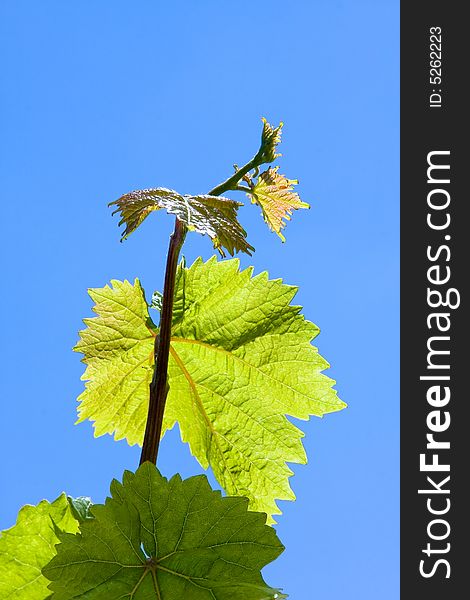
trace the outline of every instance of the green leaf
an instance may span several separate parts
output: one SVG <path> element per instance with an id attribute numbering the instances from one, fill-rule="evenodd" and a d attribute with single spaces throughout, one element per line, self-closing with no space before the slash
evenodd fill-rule
<path id="1" fill-rule="evenodd" d="M 269 280 L 266 272 L 253 277 L 251 267 L 240 273 L 237 259 L 218 262 L 213 258 L 204 264 L 200 258 L 189 268 L 178 267 L 169 368 L 169 390 L 163 425 L 164 432 L 179 423 L 182 439 L 189 443 L 191 451 L 204 468 L 211 466 L 216 478 L 229 494 L 249 497 L 251 509 L 280 514 L 275 499 L 296 499 L 287 480 L 292 473 L 285 462 L 306 463 L 306 457 L 301 441 L 303 433 L 287 419 L 285 415 L 305 419 L 340 410 L 346 406 L 331 387 L 335 382 L 321 373 L 329 366 L 310 342 L 320 331 L 300 314 L 301 307 L 290 304 L 298 288 L 283 284 L 281 280 Z M 87 418 L 95 422 L 95 434 L 115 433 L 116 439 L 126 438 L 130 444 L 142 443 L 148 406 L 148 387 L 152 376 L 153 344 L 157 330 L 150 321 L 142 288 L 136 280 L 136 284 L 113 282 L 114 289 L 107 287 L 92 292 L 98 317 L 89 320 L 76 349 L 85 354 L 87 387 L 79 399 L 80 422 Z"/>
<path id="2" fill-rule="evenodd" d="M 48 563 L 55 554 L 55 544 L 59 541 L 57 536 L 58 530 L 74 533 L 78 532 L 78 523 L 73 515 L 65 494 L 61 494 L 52 504 L 45 500 L 41 502 L 36 506 L 26 505 L 20 510 L 16 525 L 0 534 L 0 598 L 5 599 L 10 598 L 16 600 L 43 600 L 48 597 L 50 593 L 47 588 L 48 582 L 41 573 L 41 569 Z"/>
<path id="3" fill-rule="evenodd" d="M 91 508 L 93 504 L 90 497 L 81 496 L 76 498 L 69 496 L 67 498 L 73 515 L 77 521 L 82 522 L 87 519 L 93 518 L 91 514 Z"/>
<path id="4" fill-rule="evenodd" d="M 178 474 L 169 481 L 160 475 L 155 466 L 146 462 L 134 473 L 125 471 L 122 484 L 115 480 L 111 485 L 111 496 L 104 505 L 93 505 L 92 512 L 95 518 L 81 523 L 79 535 L 62 534 L 57 549 L 57 554 L 42 571 L 51 580 L 52 600 L 71 600 L 78 597 L 93 600 L 127 598 L 135 600 L 263 600 L 285 597 L 266 585 L 259 571 L 284 550 L 273 529 L 265 525 L 265 515 L 247 511 L 248 501 L 243 498 L 222 498 L 220 492 L 212 491 L 204 475 L 182 481 Z"/>
<path id="5" fill-rule="evenodd" d="M 125 230 L 122 235 L 122 239 L 126 239 L 145 219 L 152 212 L 163 208 L 169 213 L 176 215 L 191 231 L 195 231 L 203 235 L 207 234 L 211 239 L 215 248 L 225 257 L 223 247 L 233 256 L 235 252 L 241 251 L 250 254 L 254 249 L 246 240 L 246 232 L 237 220 L 237 210 L 243 204 L 227 198 L 209 195 L 183 196 L 172 190 L 164 188 L 154 188 L 134 191 L 126 194 L 110 204 L 118 207 L 113 213 L 120 212 L 121 218 L 119 225 L 126 224 Z"/>
<path id="6" fill-rule="evenodd" d="M 257 181 L 249 195 L 254 203 L 258 204 L 262 210 L 263 216 L 270 229 L 276 233 L 285 242 L 285 238 L 280 230 L 286 226 L 284 219 L 289 220 L 293 210 L 301 208 L 309 208 L 308 204 L 301 201 L 297 193 L 293 191 L 293 185 L 297 184 L 298 180 L 290 180 L 278 173 L 278 167 L 271 168 L 260 174 Z"/>

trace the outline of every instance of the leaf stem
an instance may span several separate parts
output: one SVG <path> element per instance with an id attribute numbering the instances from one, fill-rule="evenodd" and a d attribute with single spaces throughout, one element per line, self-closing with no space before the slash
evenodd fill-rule
<path id="1" fill-rule="evenodd" d="M 237 185 L 234 189 L 237 191 L 239 191 L 247 193 L 252 193 L 252 189 L 250 187 L 241 185 Z"/>
<path id="2" fill-rule="evenodd" d="M 155 368 L 152 380 L 150 384 L 149 407 L 144 438 L 140 460 L 140 464 L 149 461 L 156 464 L 162 427 L 165 406 L 169 388 L 167 379 L 171 334 L 174 296 L 176 276 L 179 254 L 187 233 L 187 227 L 176 217 L 174 230 L 170 238 L 166 267 L 160 322 L 160 330 L 155 340 L 154 350 Z M 210 191 L 209 195 L 216 196 L 230 190 L 236 190 L 239 182 L 249 171 L 256 167 L 258 157 L 254 157 L 230 177 Z"/>
<path id="3" fill-rule="evenodd" d="M 242 167 L 236 171 L 233 175 L 210 191 L 209 195 L 217 196 L 227 191 L 236 189 L 238 183 L 250 170 L 254 169 L 257 165 L 257 157 L 255 157 L 252 159 Z"/>

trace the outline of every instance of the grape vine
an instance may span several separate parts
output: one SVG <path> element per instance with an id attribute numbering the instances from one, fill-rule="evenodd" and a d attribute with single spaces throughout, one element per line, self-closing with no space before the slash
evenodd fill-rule
<path id="1" fill-rule="evenodd" d="M 124 228 L 121 239 L 128 238 L 152 212 L 164 210 L 176 219 L 167 255 L 163 293 L 155 293 L 150 303 L 139 281 L 118 281 L 90 290 L 95 316 L 86 320 L 75 350 L 83 355 L 85 388 L 79 399 L 79 421 L 92 420 L 96 435 L 110 434 L 142 447 L 140 463 L 135 472 L 125 471 L 121 481 L 113 480 L 105 505 L 93 504 L 88 497 L 72 498 L 63 494 L 55 500 L 21 508 L 16 525 L 0 535 L 0 597 L 22 600 L 122 599 L 147 600 L 266 600 L 287 597 L 278 589 L 267 585 L 260 570 L 284 551 L 272 525 L 279 510 L 276 500 L 294 500 L 288 463 L 306 463 L 301 430 L 289 421 L 289 415 L 303 420 L 345 408 L 333 387 L 334 382 L 322 372 L 330 366 L 311 343 L 320 331 L 300 313 L 301 307 L 291 303 L 298 289 L 262 273 L 254 276 L 252 267 L 242 270 L 234 254 L 254 252 L 236 215 L 241 203 L 224 195 L 241 191 L 260 209 L 267 226 L 284 241 L 282 231 L 294 210 L 308 208 L 293 188 L 298 182 L 281 175 L 275 165 L 283 123 L 275 128 L 263 119 L 261 144 L 253 158 L 205 195 L 182 195 L 166 187 L 132 191 L 110 203 Z M 211 489 L 206 476 L 164 478 L 156 467 L 161 437 L 177 423 L 190 451 L 205 469 L 210 468 L 225 493 Z M 208 236 L 223 260 L 196 260 L 189 268 L 180 258 L 181 248 L 191 231 Z"/>

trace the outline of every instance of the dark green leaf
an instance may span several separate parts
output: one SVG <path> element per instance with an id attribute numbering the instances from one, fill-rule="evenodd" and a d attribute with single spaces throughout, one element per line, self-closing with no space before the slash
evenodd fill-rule
<path id="1" fill-rule="evenodd" d="M 265 524 L 266 515 L 247 511 L 248 502 L 245 498 L 222 497 L 220 492 L 212 491 L 204 475 L 182 481 L 178 474 L 169 481 L 160 475 L 154 465 L 145 462 L 135 473 L 125 472 L 122 484 L 114 480 L 111 486 L 112 497 L 107 499 L 105 505 L 94 505 L 92 511 L 95 518 L 82 523 L 78 535 L 63 534 L 55 556 L 43 570 L 44 575 L 51 580 L 52 600 L 70 600 L 83 597 L 89 600 L 116 599 L 149 600 L 266 600 L 286 597 L 264 583 L 260 570 L 284 550 L 273 529 Z"/>

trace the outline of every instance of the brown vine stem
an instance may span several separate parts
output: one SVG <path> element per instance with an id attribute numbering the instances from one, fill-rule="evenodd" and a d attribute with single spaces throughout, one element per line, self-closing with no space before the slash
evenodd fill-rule
<path id="1" fill-rule="evenodd" d="M 160 322 L 160 331 L 155 339 L 154 356 L 156 366 L 150 386 L 149 405 L 146 428 L 140 461 L 140 465 L 146 461 L 156 463 L 161 435 L 163 418 L 168 388 L 167 377 L 172 321 L 175 283 L 179 254 L 186 235 L 186 226 L 176 217 L 174 230 L 171 236 L 167 259 Z"/>
<path id="2" fill-rule="evenodd" d="M 187 227 L 176 217 L 175 227 L 171 236 L 167 258 L 161 313 L 159 335 L 155 338 L 154 357 L 156 365 L 150 387 L 148 414 L 145 433 L 140 460 L 140 464 L 149 461 L 156 464 L 162 428 L 165 406 L 169 388 L 167 378 L 172 321 L 175 283 L 179 254 L 187 233 Z M 208 195 L 219 195 L 227 191 L 236 189 L 239 181 L 252 169 L 256 167 L 256 160 L 252 159 L 225 181 L 211 190 Z"/>

